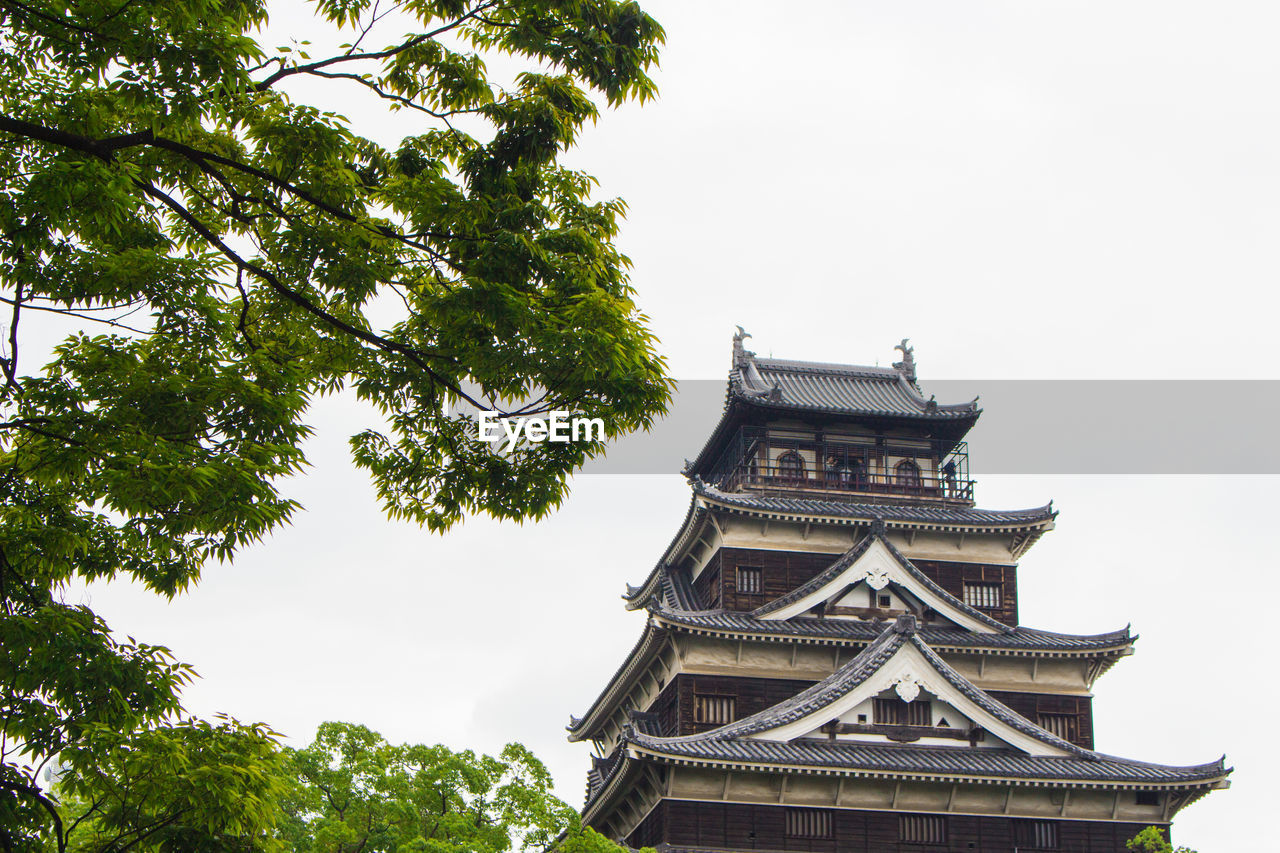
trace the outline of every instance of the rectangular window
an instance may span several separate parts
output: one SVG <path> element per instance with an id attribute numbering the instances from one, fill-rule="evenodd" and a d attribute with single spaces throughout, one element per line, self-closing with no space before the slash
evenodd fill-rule
<path id="1" fill-rule="evenodd" d="M 874 700 L 874 723 L 880 725 L 932 726 L 931 702 L 927 701 L 914 701 L 910 703 L 906 703 L 896 698 L 882 699 L 878 698 Z"/>
<path id="2" fill-rule="evenodd" d="M 722 725 L 731 722 L 735 719 L 736 707 L 736 698 L 731 696 L 699 695 L 695 694 L 694 699 L 694 723 Z"/>
<path id="3" fill-rule="evenodd" d="M 831 815 L 829 811 L 806 809 L 791 809 L 786 812 L 785 833 L 787 837 L 798 838 L 833 839 L 833 831 Z"/>
<path id="4" fill-rule="evenodd" d="M 1160 793 L 1156 791 L 1137 791 L 1135 795 L 1135 801 L 1136 805 L 1145 806 L 1160 806 Z"/>
<path id="5" fill-rule="evenodd" d="M 1015 845 L 1020 849 L 1041 850 L 1058 850 L 1058 825 L 1056 821 L 1029 820 L 1020 820 L 1013 823 Z"/>
<path id="6" fill-rule="evenodd" d="M 1002 587 L 1000 583 L 963 582 L 963 599 L 965 603 L 972 607 L 980 609 L 1000 609 L 1002 605 Z"/>
<path id="7" fill-rule="evenodd" d="M 757 567 L 738 567 L 736 571 L 737 585 L 737 592 L 742 593 L 757 594 L 763 592 L 762 569 Z"/>
<path id="8" fill-rule="evenodd" d="M 1077 715 L 1049 713 L 1039 713 L 1037 719 L 1038 724 L 1048 731 L 1067 741 L 1074 742 L 1078 739 L 1078 720 Z"/>
<path id="9" fill-rule="evenodd" d="M 937 815 L 899 815 L 899 838 L 900 842 L 931 844 L 946 844 L 948 840 L 946 817 Z"/>

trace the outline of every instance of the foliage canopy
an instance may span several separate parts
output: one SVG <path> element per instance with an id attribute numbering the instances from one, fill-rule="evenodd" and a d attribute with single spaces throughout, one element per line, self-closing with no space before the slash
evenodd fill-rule
<path id="1" fill-rule="evenodd" d="M 178 690 L 192 674 L 164 649 L 114 635 L 94 612 L 61 599 L 66 583 L 127 576 L 166 596 L 186 588 L 210 558 L 226 559 L 288 520 L 295 507 L 278 482 L 304 466 L 305 412 L 317 395 L 349 388 L 371 408 L 369 427 L 351 439 L 355 461 L 370 472 L 386 511 L 444 530 L 469 511 L 511 518 L 542 515 L 564 498 L 567 478 L 601 443 L 537 444 L 504 456 L 473 440 L 474 422 L 450 413 L 449 404 L 524 400 L 518 415 L 563 409 L 604 420 L 609 437 L 649 425 L 666 405 L 670 385 L 627 281 L 627 261 L 613 244 L 624 205 L 590 198 L 594 180 L 561 164 L 560 157 L 605 104 L 648 98 L 662 29 L 633 2 L 590 0 L 309 0 L 301 5 L 325 25 L 335 47 L 314 58 L 308 45 L 270 46 L 269 8 L 263 0 L 0 0 L 0 300 L 6 308 L 0 376 L 0 850 L 66 840 L 36 779 L 50 759 L 62 755 L 67 790 L 78 792 L 98 829 L 109 824 L 108 809 L 183 825 L 252 838 L 266 815 L 208 799 L 163 805 L 144 785 L 112 786 L 94 768 L 126 770 L 133 755 L 215 775 L 245 771 L 243 805 L 270 792 L 249 773 L 270 733 L 256 727 L 181 723 Z M 388 120 L 360 127 L 304 96 L 341 86 L 397 113 L 398 136 Z M 225 763 L 201 744 L 210 738 L 247 738 Z M 41 340 L 65 335 L 51 353 Z M 516 68 L 499 79 L 488 65 Z"/>
<path id="2" fill-rule="evenodd" d="M 289 768 L 296 785 L 286 802 L 281 836 L 289 850 L 299 853 L 354 853 L 365 850 L 447 853 L 500 853 L 514 849 L 547 850 L 553 845 L 561 853 L 618 853 L 619 847 L 578 824 L 576 812 L 553 795 L 550 777 L 544 765 L 520 744 L 508 744 L 499 756 L 479 755 L 471 751 L 455 752 L 443 746 L 393 745 L 363 726 L 333 722 L 321 724 L 314 742 L 305 749 L 288 751 Z"/>

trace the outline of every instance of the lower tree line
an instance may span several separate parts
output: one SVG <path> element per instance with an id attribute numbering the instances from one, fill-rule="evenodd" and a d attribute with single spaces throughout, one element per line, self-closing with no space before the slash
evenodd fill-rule
<path id="1" fill-rule="evenodd" d="M 36 796 L 10 798 L 10 805 L 25 801 L 29 832 L 0 827 L 0 844 L 6 852 L 70 853 L 496 853 L 525 850 L 559 853 L 620 853 L 625 849 L 582 824 L 576 811 L 554 795 L 552 779 L 544 764 L 520 743 L 510 743 L 497 756 L 419 744 L 393 744 L 363 725 L 341 722 L 321 723 L 313 742 L 301 750 L 280 745 L 279 736 L 264 725 L 245 725 L 224 716 L 212 722 L 190 719 L 121 736 L 104 729 L 87 736 L 76 749 L 92 751 L 92 763 L 77 755 L 76 773 L 50 772 L 48 789 Z M 1128 849 L 1142 853 L 1195 853 L 1186 847 L 1172 848 L 1165 831 L 1151 826 L 1127 843 Z M 24 817 L 22 808 L 9 817 Z"/>
<path id="2" fill-rule="evenodd" d="M 92 772 L 52 773 L 48 792 L 27 799 L 30 833 L 0 829 L 3 850 L 80 853 L 254 853 L 276 851 L 311 853 L 496 853 L 512 850 L 545 850 L 560 853 L 619 853 L 623 849 L 580 823 L 576 811 L 553 794 L 551 777 L 543 763 L 521 744 L 508 744 L 497 756 L 426 745 L 396 745 L 361 724 L 323 722 L 310 746 L 299 749 L 280 746 L 277 734 L 262 725 L 245 725 L 224 717 L 211 722 L 193 720 L 116 737 L 103 730 L 84 742 L 99 760 Z"/>

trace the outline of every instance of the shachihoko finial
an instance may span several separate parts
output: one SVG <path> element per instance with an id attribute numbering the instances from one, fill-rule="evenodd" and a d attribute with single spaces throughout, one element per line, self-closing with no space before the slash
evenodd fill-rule
<path id="1" fill-rule="evenodd" d="M 903 355 L 902 361 L 893 363 L 893 367 L 903 374 L 906 379 L 913 384 L 916 382 L 916 366 L 914 356 L 914 348 L 909 345 L 909 338 L 903 338 L 900 343 L 893 348 L 902 351 Z"/>
<path id="2" fill-rule="evenodd" d="M 741 325 L 737 325 L 737 333 L 733 338 L 733 348 L 734 366 L 738 368 L 746 359 L 755 355 L 755 353 L 745 350 L 743 342 L 746 338 L 752 337 Z"/>

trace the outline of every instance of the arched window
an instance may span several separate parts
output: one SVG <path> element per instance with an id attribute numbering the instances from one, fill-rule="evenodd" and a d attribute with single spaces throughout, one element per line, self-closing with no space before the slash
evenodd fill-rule
<path id="1" fill-rule="evenodd" d="M 805 478 L 805 468 L 803 458 L 796 451 L 786 451 L 777 458 L 777 467 L 780 478 L 790 481 L 799 481 Z"/>
<path id="2" fill-rule="evenodd" d="M 920 488 L 920 468 L 913 460 L 902 460 L 895 467 L 897 485 L 910 490 L 914 490 Z"/>

